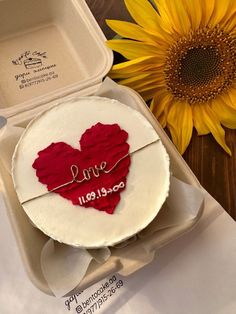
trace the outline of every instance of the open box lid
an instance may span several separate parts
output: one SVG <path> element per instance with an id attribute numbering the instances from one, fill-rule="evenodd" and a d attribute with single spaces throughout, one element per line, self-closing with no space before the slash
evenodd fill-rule
<path id="1" fill-rule="evenodd" d="M 82 91 L 85 95 L 88 88 L 90 94 L 97 89 L 103 78 L 108 73 L 113 61 L 113 55 L 111 50 L 105 46 L 105 37 L 96 22 L 84 0 L 1 0 L 0 5 L 0 114 L 8 118 L 15 116 L 49 102 Z"/>

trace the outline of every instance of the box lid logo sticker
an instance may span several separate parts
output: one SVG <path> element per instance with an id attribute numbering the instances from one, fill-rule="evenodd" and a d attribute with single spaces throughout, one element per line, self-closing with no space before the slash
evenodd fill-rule
<path id="1" fill-rule="evenodd" d="M 56 63 L 48 64 L 47 60 L 48 60 L 47 52 L 43 51 L 35 50 L 27 50 L 19 55 L 17 59 L 10 59 L 12 64 L 15 69 L 16 73 L 14 73 L 14 78 L 17 83 L 19 89 L 22 90 L 31 87 L 40 85 L 43 83 L 47 83 L 58 78 L 58 74 L 55 71 Z"/>
<path id="2" fill-rule="evenodd" d="M 46 52 L 32 51 L 34 52 L 28 51 L 27 51 L 23 53 L 17 58 L 18 59 L 12 60 L 13 65 L 19 66 L 24 65 L 25 68 L 28 69 L 32 69 L 41 67 L 43 64 L 44 59 L 47 58 Z"/>

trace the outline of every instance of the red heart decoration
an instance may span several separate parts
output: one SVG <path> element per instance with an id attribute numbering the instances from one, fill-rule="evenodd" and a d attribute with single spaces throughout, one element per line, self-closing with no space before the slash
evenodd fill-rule
<path id="1" fill-rule="evenodd" d="M 48 192 L 54 189 L 54 192 L 71 201 L 75 205 L 80 205 L 86 207 L 92 207 L 98 210 L 113 214 L 114 211 L 120 200 L 120 192 L 124 190 L 126 185 L 126 178 L 129 171 L 130 162 L 129 149 L 129 145 L 126 141 L 128 137 L 128 133 L 120 128 L 117 124 L 108 125 L 99 123 L 86 130 L 81 137 L 80 142 L 80 151 L 63 142 L 53 143 L 38 153 L 38 157 L 34 162 L 32 166 L 36 169 L 36 175 L 41 183 L 47 185 Z M 71 170 L 71 165 L 78 170 L 78 174 Z M 83 182 L 73 182 L 73 174 L 77 181 Z M 104 162 L 106 162 L 106 167 L 104 167 Z M 87 179 L 83 179 L 85 174 Z"/>

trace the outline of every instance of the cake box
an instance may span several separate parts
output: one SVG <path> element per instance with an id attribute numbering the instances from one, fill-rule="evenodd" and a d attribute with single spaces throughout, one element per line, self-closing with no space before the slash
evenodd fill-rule
<path id="1" fill-rule="evenodd" d="M 1 55 L 0 64 L 0 116 L 7 118 L 8 126 L 25 128 L 36 115 L 54 105 L 75 100 L 77 97 L 95 95 L 101 87 L 102 83 L 112 65 L 113 59 L 112 53 L 105 45 L 105 38 L 84 0 L 8 0 L 2 0 L 0 4 L 0 51 Z M 199 219 L 172 228 L 161 230 L 145 238 L 139 238 L 125 247 L 121 246 L 111 250 L 111 256 L 106 263 L 99 265 L 93 262 L 78 287 L 81 290 L 107 276 L 116 272 L 122 275 L 126 276 L 136 271 L 152 260 L 156 250 L 192 228 Z M 46 293 L 52 294 L 43 276 L 40 264 L 40 254 L 43 247 L 49 238 L 32 225 L 22 208 L 16 195 L 11 176 L 0 158 L 0 190 L 3 195 L 12 226 L 27 273 L 34 285 Z M 101 90 L 99 95 L 118 100 L 139 111 L 151 124 L 158 134 L 170 157 L 170 165 L 172 174 L 181 180 L 200 189 L 200 184 L 138 94 L 129 88 L 119 86 L 109 81 L 109 89 Z M 202 212 L 202 208 L 198 217 L 199 218 Z"/>

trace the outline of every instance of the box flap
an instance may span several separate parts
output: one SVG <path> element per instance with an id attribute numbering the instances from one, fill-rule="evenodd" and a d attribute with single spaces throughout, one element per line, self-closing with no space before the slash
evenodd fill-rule
<path id="1" fill-rule="evenodd" d="M 91 13 L 84 0 L 38 0 L 6 0 L 0 2 L 0 115 L 10 117 L 52 101 L 95 86 L 101 82 L 108 72 L 112 65 L 113 59 L 112 51 L 105 46 L 105 37 Z"/>

